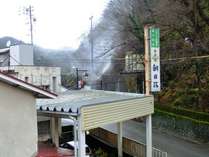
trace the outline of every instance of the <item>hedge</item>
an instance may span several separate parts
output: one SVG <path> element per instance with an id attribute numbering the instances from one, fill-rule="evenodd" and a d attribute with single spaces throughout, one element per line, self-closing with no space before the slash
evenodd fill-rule
<path id="1" fill-rule="evenodd" d="M 166 115 L 172 117 L 176 117 L 174 118 L 181 120 L 179 119 L 184 120 L 186 119 L 187 120 L 193 121 L 192 122 L 197 124 L 208 125 L 209 127 L 209 122 L 205 121 L 197 120 L 198 119 L 193 119 L 189 117 L 181 115 L 176 114 L 174 113 L 163 111 L 159 109 L 155 109 L 155 114 L 162 115 Z"/>
<path id="2" fill-rule="evenodd" d="M 160 110 L 161 109 L 155 109 L 155 113 L 154 116 L 156 120 L 158 117 L 158 121 L 154 124 L 158 127 L 159 127 L 177 132 L 184 136 L 197 138 L 207 142 L 209 141 L 209 122 L 197 120 L 192 118 L 180 115 L 174 114 L 176 113 L 172 113 Z"/>
<path id="3" fill-rule="evenodd" d="M 171 113 L 175 113 L 174 114 L 180 115 L 191 118 L 191 119 L 195 119 L 201 121 L 209 122 L 209 113 L 202 112 L 198 112 L 186 109 L 174 107 L 166 106 L 159 105 L 155 105 L 156 110 L 157 109 L 161 109 L 159 110 L 164 111 Z"/>

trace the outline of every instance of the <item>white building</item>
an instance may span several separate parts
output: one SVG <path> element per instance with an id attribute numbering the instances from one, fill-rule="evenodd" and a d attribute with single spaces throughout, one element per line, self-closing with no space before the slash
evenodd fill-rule
<path id="1" fill-rule="evenodd" d="M 47 90 L 52 91 L 58 93 L 61 91 L 61 68 L 57 67 L 38 66 L 34 66 L 34 60 L 33 47 L 32 45 L 28 45 L 24 44 L 26 45 L 18 45 L 12 46 L 9 48 L 0 50 L 0 70 L 6 72 L 11 75 L 29 83 L 33 84 Z"/>
<path id="2" fill-rule="evenodd" d="M 21 44 L 23 45 L 16 45 L 12 46 L 9 48 L 1 49 L 0 52 L 0 66 L 4 66 L 21 65 L 34 65 L 33 52 L 33 46 L 31 45 L 25 44 Z"/>

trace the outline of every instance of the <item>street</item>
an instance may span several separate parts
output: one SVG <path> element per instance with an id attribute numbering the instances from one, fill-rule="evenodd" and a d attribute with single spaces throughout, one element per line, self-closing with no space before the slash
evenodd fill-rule
<path id="1" fill-rule="evenodd" d="M 161 132 L 155 129 L 153 129 L 153 147 L 154 147 L 163 151 L 165 151 L 168 153 L 168 157 L 209 157 L 209 144 L 199 144 L 184 140 L 174 136 L 164 133 Z M 142 143 L 145 143 L 145 137 L 146 139 L 145 132 L 145 126 L 144 124 L 133 121 L 128 121 L 123 123 L 123 136 L 124 136 L 130 139 L 133 139 Z M 112 125 L 104 126 L 103 128 L 112 132 L 116 133 L 116 124 L 110 124 Z"/>

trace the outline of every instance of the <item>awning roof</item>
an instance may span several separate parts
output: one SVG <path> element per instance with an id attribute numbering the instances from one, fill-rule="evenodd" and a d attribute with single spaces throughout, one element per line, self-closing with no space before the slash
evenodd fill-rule
<path id="1" fill-rule="evenodd" d="M 42 99 L 37 99 L 37 103 L 36 103 L 38 112 L 39 111 L 58 112 L 75 115 L 79 114 L 81 108 L 85 106 L 90 106 L 94 105 L 105 104 L 120 101 L 130 100 L 132 99 L 141 98 L 145 96 L 141 94 L 128 93 L 116 92 L 97 90 L 78 90 L 76 91 L 68 91 L 60 95 L 55 99 L 48 100 Z"/>
<path id="2" fill-rule="evenodd" d="M 88 130 L 96 128 L 107 124 L 120 122 L 128 120 L 139 117 L 145 116 L 154 113 L 154 102 L 153 96 L 147 96 L 140 94 L 126 93 L 105 91 L 93 90 L 78 90 L 76 91 L 69 91 L 61 95 L 57 98 L 53 100 L 37 100 L 37 107 L 38 115 L 53 117 L 66 118 L 71 118 L 75 120 L 74 118 L 78 118 L 81 125 L 81 130 Z"/>

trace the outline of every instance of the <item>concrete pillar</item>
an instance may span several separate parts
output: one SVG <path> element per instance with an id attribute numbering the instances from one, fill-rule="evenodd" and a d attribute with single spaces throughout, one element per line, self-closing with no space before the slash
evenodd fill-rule
<path id="1" fill-rule="evenodd" d="M 118 123 L 117 124 L 118 136 L 117 137 L 118 151 L 118 157 L 122 157 L 123 155 L 123 151 L 122 147 L 123 145 L 122 146 L 123 140 L 122 126 L 122 122 L 120 122 Z"/>
<path id="2" fill-rule="evenodd" d="M 78 153 L 78 157 L 84 157 L 86 154 L 85 145 L 86 143 L 85 130 L 82 130 L 82 126 L 81 128 L 82 124 L 80 117 L 78 120 L 78 141 L 79 139 L 78 144 L 79 142 L 78 147 L 79 145 Z"/>
<path id="3" fill-rule="evenodd" d="M 61 136 L 62 132 L 62 122 L 61 118 L 58 118 L 58 127 L 59 131 L 58 129 L 59 133 L 59 136 Z"/>
<path id="4" fill-rule="evenodd" d="M 74 141 L 75 145 L 74 150 L 74 156 L 77 157 L 78 157 L 78 138 L 77 133 L 78 129 L 77 122 L 78 121 L 74 120 L 74 128 L 73 126 L 74 132 Z"/>
<path id="5" fill-rule="evenodd" d="M 152 116 L 150 115 L 149 114 L 146 118 L 146 157 L 152 157 Z"/>
<path id="6" fill-rule="evenodd" d="M 59 118 L 55 117 L 52 117 L 51 120 L 51 133 L 53 145 L 54 143 L 56 147 L 59 147 Z"/>

